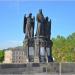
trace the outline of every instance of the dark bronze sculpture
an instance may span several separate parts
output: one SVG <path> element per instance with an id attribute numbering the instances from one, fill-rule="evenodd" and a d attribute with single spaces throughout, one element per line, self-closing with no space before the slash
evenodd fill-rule
<path id="1" fill-rule="evenodd" d="M 37 15 L 37 35 L 40 35 L 38 36 L 43 35 L 44 35 L 44 17 L 41 9 L 40 9 L 38 14 Z"/>
<path id="2" fill-rule="evenodd" d="M 49 21 L 47 16 L 46 19 L 43 15 L 42 10 L 40 9 L 38 14 L 37 15 L 37 28 L 36 35 L 42 36 L 46 36 L 46 37 L 50 38 L 51 30 L 51 20 Z M 24 20 L 23 32 L 25 33 L 25 38 L 30 38 L 34 36 L 34 26 L 35 18 L 33 17 L 32 19 L 32 14 L 31 12 L 27 18 L 25 13 Z"/>
<path id="3" fill-rule="evenodd" d="M 30 15 L 26 17 L 26 14 L 24 17 L 24 22 L 23 31 L 25 34 L 24 44 L 24 48 L 26 55 L 26 57 L 27 61 L 32 62 L 38 63 L 39 62 L 46 63 L 44 62 L 49 62 L 53 61 L 52 58 L 52 44 L 53 44 L 51 40 L 50 41 L 51 29 L 51 18 L 49 21 L 48 17 L 44 17 L 44 16 L 41 9 L 40 8 L 39 12 L 36 17 L 37 21 L 37 28 L 35 36 L 36 35 L 34 38 L 34 27 L 35 19 L 36 18 L 32 17 L 32 13 L 28 14 Z M 33 54 L 33 55 L 30 54 L 34 53 Z"/>
<path id="4" fill-rule="evenodd" d="M 51 19 L 49 22 L 48 17 L 45 18 L 44 29 L 45 27 L 44 32 L 46 37 L 50 38 L 51 30 Z"/>
<path id="5" fill-rule="evenodd" d="M 25 14 L 24 18 L 24 22 L 23 31 L 25 34 L 25 38 L 30 38 L 34 36 L 34 18 L 35 20 L 34 16 L 32 19 L 32 14 L 31 12 L 27 18 Z"/>
<path id="6" fill-rule="evenodd" d="M 38 14 L 37 15 L 37 30 L 36 35 L 42 36 L 46 36 L 46 37 L 50 38 L 51 30 L 51 20 L 49 21 L 47 16 L 46 19 L 43 15 L 42 10 L 40 9 Z"/>

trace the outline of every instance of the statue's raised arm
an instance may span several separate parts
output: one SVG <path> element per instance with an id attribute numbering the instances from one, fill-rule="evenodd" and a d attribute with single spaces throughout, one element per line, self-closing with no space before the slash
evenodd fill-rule
<path id="1" fill-rule="evenodd" d="M 26 15 L 25 13 L 24 18 L 23 29 L 24 34 L 26 31 L 26 26 L 27 20 Z"/>

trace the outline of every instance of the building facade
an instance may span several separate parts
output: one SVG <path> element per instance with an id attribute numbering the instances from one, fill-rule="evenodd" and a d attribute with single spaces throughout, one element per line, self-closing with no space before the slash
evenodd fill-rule
<path id="1" fill-rule="evenodd" d="M 4 59 L 3 63 L 12 63 L 12 50 L 11 49 L 8 49 L 4 50 L 5 54 L 4 52 L 5 56 L 4 54 Z"/>
<path id="2" fill-rule="evenodd" d="M 21 64 L 25 63 L 25 54 L 22 47 L 17 47 L 15 48 L 6 49 L 5 52 L 5 56 L 3 64 L 4 63 L 8 63 Z"/>

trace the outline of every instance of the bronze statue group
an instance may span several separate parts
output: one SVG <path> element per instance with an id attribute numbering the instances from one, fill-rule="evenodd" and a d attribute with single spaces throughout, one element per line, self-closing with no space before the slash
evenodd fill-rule
<path id="1" fill-rule="evenodd" d="M 47 16 L 46 18 L 43 14 L 41 9 L 40 9 L 36 17 L 37 23 L 37 27 L 35 35 L 35 38 L 34 35 L 34 31 L 35 21 L 35 17 L 32 17 L 32 13 L 31 12 L 28 16 L 24 15 L 24 20 L 23 31 L 25 34 L 25 39 L 23 40 L 28 40 L 28 45 L 27 43 L 28 47 L 34 47 L 35 51 L 35 54 L 39 56 L 40 62 L 45 61 L 47 60 L 45 60 L 47 55 L 48 61 L 53 61 L 52 56 L 52 50 L 51 50 L 53 43 L 50 39 L 51 31 L 51 19 L 49 20 Z M 31 57 L 28 53 L 29 57 L 30 59 Z M 32 49 L 28 50 L 28 51 L 32 51 L 30 50 Z M 38 45 L 37 44 L 38 41 Z M 39 47 L 37 46 L 39 45 Z M 38 39 L 40 40 L 37 40 Z M 33 56 L 34 58 L 34 55 Z"/>
<path id="2" fill-rule="evenodd" d="M 51 30 L 51 18 L 49 21 L 48 17 L 44 17 L 43 12 L 42 14 L 42 9 L 40 9 L 38 14 L 37 15 L 36 19 L 37 21 L 37 30 L 35 36 L 45 36 L 49 38 L 50 38 Z M 25 34 L 25 38 L 32 38 L 34 35 L 34 31 L 35 21 L 35 17 L 32 17 L 32 13 L 30 13 L 29 16 L 26 17 L 26 13 L 24 16 L 24 20 L 23 31 Z"/>

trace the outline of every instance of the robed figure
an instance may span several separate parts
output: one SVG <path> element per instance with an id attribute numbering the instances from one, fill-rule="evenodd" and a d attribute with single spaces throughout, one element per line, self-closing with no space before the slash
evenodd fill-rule
<path id="1" fill-rule="evenodd" d="M 41 9 L 40 9 L 38 14 L 37 15 L 37 30 L 36 35 L 43 36 L 44 34 L 44 17 Z"/>
<path id="2" fill-rule="evenodd" d="M 45 28 L 44 30 L 45 34 L 46 37 L 49 38 L 50 38 L 51 32 L 51 19 L 49 20 L 47 16 L 45 19 L 44 27 L 45 25 L 44 29 Z"/>
<path id="3" fill-rule="evenodd" d="M 25 14 L 24 18 L 24 22 L 23 31 L 25 34 L 25 38 L 32 38 L 34 35 L 34 22 L 35 18 L 33 17 L 32 19 L 32 15 L 31 12 L 27 18 Z"/>

